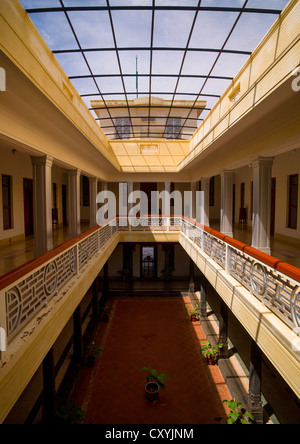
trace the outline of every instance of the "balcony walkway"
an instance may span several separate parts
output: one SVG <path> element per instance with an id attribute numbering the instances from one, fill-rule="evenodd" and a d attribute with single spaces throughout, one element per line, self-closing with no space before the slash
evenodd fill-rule
<path id="1" fill-rule="evenodd" d="M 34 258 L 34 237 L 29 238 L 7 247 L 0 248 L 0 276 L 1 276 L 22 265 Z M 271 239 L 272 256 L 296 267 L 300 268 L 300 247 L 292 243 L 292 240 L 289 242 L 280 241 L 275 238 Z M 69 238 L 69 232 L 68 227 L 58 228 L 53 230 L 53 246 L 55 247 L 68 240 Z M 234 230 L 234 238 L 251 246 L 251 230 L 235 225 Z M 86 222 L 81 225 L 81 232 L 88 230 L 89 226 Z M 211 224 L 213 229 L 219 230 L 219 224 Z"/>
<path id="2" fill-rule="evenodd" d="M 190 297 L 151 298 L 133 297 L 131 298 L 113 298 L 108 302 L 115 308 L 108 324 L 101 322 L 95 337 L 95 343 L 103 347 L 103 352 L 93 369 L 83 368 L 73 399 L 84 412 L 84 424 L 217 424 L 215 418 L 226 416 L 222 401 L 231 397 L 218 366 L 206 366 L 200 353 L 200 341 L 206 339 L 199 322 L 192 323 L 183 310 L 186 304 L 191 307 Z M 153 404 L 145 399 L 144 388 L 146 381 L 146 372 L 138 371 L 149 364 L 160 373 L 167 373 L 170 377 L 166 382 L 166 391 L 161 390 L 159 401 Z"/>

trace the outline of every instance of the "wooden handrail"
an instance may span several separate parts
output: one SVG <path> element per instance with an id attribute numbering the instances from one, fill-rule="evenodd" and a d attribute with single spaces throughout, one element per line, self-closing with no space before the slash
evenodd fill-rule
<path id="1" fill-rule="evenodd" d="M 203 230 L 209 234 L 221 240 L 237 249 L 258 260 L 264 264 L 278 271 L 295 280 L 300 282 L 300 269 L 276 258 L 260 251 L 244 243 L 223 234 L 206 226 L 200 224 L 194 220 L 182 215 L 144 215 L 139 217 L 158 218 L 180 218 Z M 60 245 L 19 267 L 5 274 L 0 277 L 0 291 L 28 274 L 34 270 L 63 252 L 71 248 L 75 245 L 101 228 L 97 225 L 88 230 L 66 241 Z"/>
<path id="2" fill-rule="evenodd" d="M 95 232 L 99 230 L 99 226 L 97 225 L 78 235 L 64 242 L 58 246 L 20 266 L 13 270 L 1 276 L 0 277 L 0 290 L 7 287 L 28 274 L 37 268 L 38 268 L 63 252 L 71 248 L 78 243 Z"/>

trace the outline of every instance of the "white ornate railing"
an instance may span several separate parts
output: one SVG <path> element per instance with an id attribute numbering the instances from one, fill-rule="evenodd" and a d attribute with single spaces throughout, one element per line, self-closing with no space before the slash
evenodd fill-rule
<path id="1" fill-rule="evenodd" d="M 96 227 L 38 258 L 23 267 L 12 272 L 0 279 L 0 327 L 5 330 L 8 342 L 33 318 L 46 303 L 64 287 L 71 278 L 79 274 L 83 266 L 87 264 L 94 255 L 106 249 L 108 243 L 117 232 L 177 231 L 182 233 L 189 239 L 200 254 L 205 253 L 259 299 L 282 319 L 292 328 L 300 328 L 300 270 L 262 253 L 206 227 L 201 226 L 195 222 L 182 216 L 175 216 L 167 217 L 163 216 L 151 217 L 146 216 L 141 218 L 138 225 L 126 217 L 116 218 L 113 222 L 102 227 Z"/>
<path id="2" fill-rule="evenodd" d="M 0 279 L 0 284 L 1 310 L 0 315 L 1 327 L 5 329 L 6 333 L 6 338 L 8 342 L 46 305 L 48 301 L 60 291 L 69 280 L 80 273 L 83 266 L 97 253 L 106 248 L 107 243 L 117 231 L 117 227 L 107 225 L 101 228 L 97 227 L 82 235 L 80 235 L 72 240 L 36 259 L 18 270 L 16 270 Z M 17 276 L 21 274 L 20 278 Z"/>

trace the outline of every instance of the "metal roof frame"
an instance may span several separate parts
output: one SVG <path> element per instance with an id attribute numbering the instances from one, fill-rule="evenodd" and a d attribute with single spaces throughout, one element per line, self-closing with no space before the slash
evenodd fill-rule
<path id="1" fill-rule="evenodd" d="M 144 78 L 149 80 L 149 90 L 141 91 L 141 95 L 149 97 L 149 103 L 145 106 L 145 118 L 148 118 L 148 131 L 146 135 L 150 138 L 152 133 L 151 128 L 151 111 L 157 106 L 151 102 L 152 96 L 171 96 L 171 102 L 166 116 L 160 117 L 167 120 L 165 125 L 153 125 L 165 127 L 160 138 L 166 138 L 167 122 L 176 106 L 176 96 L 195 97 L 192 106 L 187 107 L 188 115 L 182 119 L 182 124 L 177 137 L 179 139 L 186 135 L 185 128 L 192 128 L 186 124 L 194 120 L 204 120 L 191 117 L 191 113 L 196 109 L 199 98 L 218 99 L 221 95 L 203 91 L 209 80 L 232 82 L 233 77 L 226 75 L 214 75 L 214 70 L 222 54 L 230 54 L 239 55 L 243 57 L 251 55 L 252 51 L 248 51 L 243 48 L 230 49 L 226 46 L 243 14 L 271 14 L 277 16 L 283 12 L 279 9 L 259 8 L 247 7 L 249 0 L 244 0 L 243 6 L 239 7 L 213 6 L 203 6 L 204 0 L 198 0 L 197 6 L 171 5 L 158 5 L 155 0 L 151 0 L 152 5 L 111 5 L 110 0 L 106 0 L 106 4 L 102 6 L 84 6 L 84 1 L 82 6 L 66 6 L 63 0 L 59 0 L 60 7 L 30 8 L 25 9 L 29 15 L 60 12 L 64 14 L 76 42 L 78 48 L 66 48 L 60 49 L 50 48 L 54 54 L 71 54 L 80 53 L 88 70 L 89 74 L 77 74 L 69 76 L 70 80 L 92 80 L 96 90 L 82 94 L 81 98 L 100 97 L 103 104 L 101 108 L 107 111 L 108 117 L 94 119 L 98 121 L 111 120 L 114 128 L 115 134 L 106 133 L 107 137 L 113 135 L 117 138 L 123 138 L 115 122 L 116 116 L 112 114 L 112 110 L 107 101 L 108 96 L 123 96 L 126 106 L 118 106 L 113 108 L 127 109 L 132 138 L 138 137 L 139 133 L 134 130 L 140 126 L 133 122 L 138 118 L 132 115 L 128 97 L 136 94 L 126 89 L 125 79 L 136 77 L 136 74 L 123 72 L 120 53 L 124 51 L 149 51 L 149 72 L 138 74 L 138 78 Z M 236 13 L 237 16 L 222 46 L 218 48 L 192 47 L 190 45 L 198 15 L 205 11 L 209 12 Z M 83 47 L 72 23 L 71 12 L 93 12 L 95 11 L 104 11 L 108 14 L 112 38 L 114 47 Z M 115 29 L 116 24 L 112 13 L 116 11 L 151 11 L 151 25 L 149 46 L 118 46 Z M 158 46 L 154 44 L 156 14 L 160 11 L 194 12 L 192 23 L 188 33 L 188 38 L 185 46 Z M 155 73 L 153 67 L 153 59 L 154 53 L 159 51 L 182 52 L 182 57 L 178 73 Z M 106 74 L 94 73 L 86 55 L 93 52 L 98 53 L 112 51 L 116 56 L 119 71 Z M 193 53 L 197 54 L 204 53 L 215 53 L 216 57 L 210 67 L 208 74 L 187 74 L 183 72 L 187 55 Z M 124 91 L 112 92 L 103 92 L 97 81 L 105 78 L 110 79 L 119 78 Z M 180 91 L 180 79 L 204 79 L 200 90 L 196 93 L 187 90 Z M 176 79 L 175 87 L 166 92 L 153 89 L 153 78 L 169 79 Z M 209 111 L 211 106 L 200 108 L 204 111 Z M 103 130 L 113 127 L 102 125 Z M 97 108 L 89 108 L 94 113 Z"/>

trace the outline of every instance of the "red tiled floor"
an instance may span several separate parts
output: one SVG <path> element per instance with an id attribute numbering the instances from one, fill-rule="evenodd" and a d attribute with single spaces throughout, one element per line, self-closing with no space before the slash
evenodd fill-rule
<path id="1" fill-rule="evenodd" d="M 190 303 L 189 298 L 113 298 L 109 303 L 115 307 L 109 324 L 100 323 L 95 340 L 104 350 L 93 369 L 83 369 L 75 397 L 77 405 L 85 411 L 84 424 L 216 424 L 215 418 L 226 416 L 222 400 L 231 398 L 218 366 L 208 366 L 204 363 L 200 353 L 200 343 L 205 337 L 199 322 L 192 323 L 183 311 L 184 305 Z M 145 399 L 144 390 L 146 373 L 140 372 L 140 368 L 149 364 L 161 373 L 167 373 L 170 377 L 166 382 L 166 391 L 161 390 L 159 401 L 153 404 Z"/>

